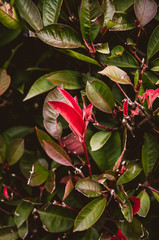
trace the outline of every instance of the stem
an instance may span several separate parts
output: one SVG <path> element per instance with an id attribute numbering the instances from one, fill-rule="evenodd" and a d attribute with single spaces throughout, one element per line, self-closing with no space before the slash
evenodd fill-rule
<path id="1" fill-rule="evenodd" d="M 110 131 L 114 131 L 118 129 L 117 127 L 111 128 L 110 128 L 106 126 L 100 125 L 100 124 L 96 122 L 92 124 L 95 126 L 100 127 Z"/>
<path id="2" fill-rule="evenodd" d="M 7 214 L 8 215 L 12 215 L 12 214 L 5 210 L 1 208 L 0 207 L 0 211 L 1 211 Z"/>
<path id="3" fill-rule="evenodd" d="M 88 155 L 87 149 L 85 143 L 85 141 L 83 140 L 80 142 L 82 143 L 85 154 L 86 157 L 87 165 L 89 172 L 90 180 L 92 178 L 92 174 L 91 167 Z"/>
<path id="4" fill-rule="evenodd" d="M 130 100 L 130 99 L 122 88 L 119 83 L 116 83 L 118 87 L 125 97 L 126 97 L 129 102 Z"/>

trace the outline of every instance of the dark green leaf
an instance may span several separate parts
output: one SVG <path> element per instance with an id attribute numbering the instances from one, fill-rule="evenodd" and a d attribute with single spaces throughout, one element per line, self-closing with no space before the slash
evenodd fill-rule
<path id="1" fill-rule="evenodd" d="M 137 214 L 138 214 L 139 216 L 146 217 L 150 208 L 150 200 L 149 196 L 145 190 L 146 189 L 142 190 L 138 195 L 137 198 L 140 198 L 141 205 L 139 210 Z"/>
<path id="2" fill-rule="evenodd" d="M 126 72 L 115 66 L 109 66 L 107 67 L 103 70 L 99 72 L 99 73 L 108 77 L 113 81 L 121 84 L 129 84 L 133 85 L 132 84 L 129 77 Z"/>
<path id="3" fill-rule="evenodd" d="M 112 59 L 109 60 L 109 65 L 114 65 L 120 67 L 136 68 L 140 67 L 139 66 L 138 62 L 136 60 L 132 55 L 127 52 L 124 52 L 121 56 L 117 56 Z"/>
<path id="4" fill-rule="evenodd" d="M 33 209 L 33 205 L 30 202 L 22 201 L 21 200 L 20 205 L 19 203 L 15 211 L 14 215 L 14 219 L 15 223 L 17 226 L 18 229 L 28 218 L 30 214 Z"/>
<path id="5" fill-rule="evenodd" d="M 28 185 L 33 186 L 38 186 L 45 182 L 47 179 L 49 174 L 47 169 L 45 167 L 38 163 L 35 163 L 32 167 L 32 171 L 30 172 L 30 176 L 28 181 Z"/>
<path id="6" fill-rule="evenodd" d="M 89 99 L 93 104 L 96 107 L 102 111 L 108 113 L 112 113 L 112 109 L 113 109 L 115 105 L 113 97 L 111 92 L 108 86 L 104 83 L 102 81 L 96 80 L 97 81 L 87 82 L 86 90 L 87 92 L 87 96 Z"/>
<path id="7" fill-rule="evenodd" d="M 96 199 L 95 199 L 87 204 L 84 208 L 80 211 L 75 220 L 74 227 L 74 232 L 79 231 L 83 231 L 89 228 L 95 223 L 96 223 L 98 219 L 99 219 L 103 212 L 105 208 L 107 200 L 106 198 L 101 197 Z"/>
<path id="8" fill-rule="evenodd" d="M 81 32 L 84 39 L 88 42 L 93 42 L 97 35 L 100 29 L 100 26 L 95 23 L 95 19 L 99 17 L 101 15 L 101 11 L 99 3 L 97 0 L 90 0 L 92 1 L 86 0 L 82 0 L 81 4 L 80 13 L 79 12 L 80 18 Z"/>
<path id="9" fill-rule="evenodd" d="M 91 151 L 95 151 L 101 149 L 99 148 L 103 147 L 103 145 L 107 142 L 111 135 L 111 132 L 109 131 L 100 131 L 96 133 L 92 136 L 92 137 L 90 141 Z"/>
<path id="10" fill-rule="evenodd" d="M 0 240 L 15 240 L 19 239 L 19 236 L 16 228 L 12 226 L 3 226 L 5 227 L 0 227 Z"/>
<path id="11" fill-rule="evenodd" d="M 53 0 L 55 1 L 49 0 L 44 0 L 43 7 L 43 20 L 44 26 L 51 25 L 49 24 L 57 23 L 58 18 L 61 8 L 63 1 L 64 0 Z"/>
<path id="12" fill-rule="evenodd" d="M 24 126 L 15 126 L 17 127 L 13 127 L 8 129 L 2 134 L 7 144 L 8 143 L 13 139 L 18 138 L 23 138 L 27 136 L 28 134 L 32 133 L 34 129 L 30 127 Z"/>
<path id="13" fill-rule="evenodd" d="M 145 91 L 148 89 L 154 89 L 155 87 L 156 82 L 157 84 L 158 78 L 154 73 L 153 73 L 149 71 L 145 71 L 145 72 L 142 77 L 143 83 L 143 85 L 142 85 Z"/>
<path id="14" fill-rule="evenodd" d="M 93 227 L 89 229 L 85 232 L 85 233 L 83 238 L 80 240 L 99 240 L 99 235 L 98 231 L 94 228 Z"/>
<path id="15" fill-rule="evenodd" d="M 125 192 L 121 191 L 118 191 L 117 194 L 117 198 L 120 200 L 119 205 L 121 209 L 121 211 L 123 215 L 128 222 L 132 222 L 133 218 L 133 211 L 132 206 Z"/>
<path id="16" fill-rule="evenodd" d="M 14 39 L 18 37 L 18 36 L 21 32 L 21 30 L 17 30 L 4 28 L 5 29 L 1 29 L 0 40 L 0 46 L 3 46 L 9 43 L 14 40 Z"/>
<path id="17" fill-rule="evenodd" d="M 40 37 L 38 38 L 47 44 L 58 48 L 79 48 L 81 45 L 81 40 L 79 34 L 74 29 L 69 26 L 61 24 L 53 24 L 43 28 L 42 30 L 37 32 L 37 36 Z"/>
<path id="18" fill-rule="evenodd" d="M 7 73 L 5 69 L 0 69 L 0 96 L 7 90 L 10 85 L 11 81 L 11 78 L 10 77 Z"/>
<path id="19" fill-rule="evenodd" d="M 6 159 L 9 165 L 13 165 L 14 164 L 18 161 L 19 161 L 22 156 L 24 152 L 24 140 L 22 139 L 15 139 L 11 141 L 7 146 L 7 148 Z"/>
<path id="20" fill-rule="evenodd" d="M 28 229 L 28 223 L 26 220 L 18 229 L 18 233 L 21 238 L 24 239 L 25 239 L 27 235 L 29 230 Z"/>
<path id="21" fill-rule="evenodd" d="M 134 19 L 133 15 L 131 15 L 128 13 L 115 13 L 114 17 L 113 21 L 114 20 L 116 24 L 110 28 L 110 31 L 125 31 L 134 29 L 136 27 L 135 22 L 135 17 Z"/>
<path id="22" fill-rule="evenodd" d="M 141 171 L 142 170 L 140 166 L 136 164 L 132 164 L 129 166 L 130 165 L 126 166 L 126 170 L 119 178 L 117 182 L 117 185 L 125 184 L 125 183 L 129 182 L 135 178 Z"/>
<path id="23" fill-rule="evenodd" d="M 114 0 L 114 2 L 116 10 L 117 11 L 125 12 L 129 7 L 133 5 L 134 1 L 135 0 L 119 0 L 121 1 L 117 0 Z"/>
<path id="24" fill-rule="evenodd" d="M 159 156 L 158 143 L 158 142 L 155 137 L 147 133 L 145 133 L 145 139 L 144 144 L 142 150 L 142 161 L 143 169 L 145 173 L 146 176 L 151 172 L 155 164 L 155 163 Z"/>
<path id="25" fill-rule="evenodd" d="M 99 183 L 91 179 L 82 179 L 80 180 L 76 183 L 76 184 L 75 188 L 80 192 L 86 196 L 89 197 L 97 197 L 101 195 L 101 193 L 102 189 Z"/>
<path id="26" fill-rule="evenodd" d="M 46 190 L 50 193 L 54 193 L 53 192 L 55 188 L 55 173 L 52 169 L 52 171 L 50 171 L 46 182 L 45 185 Z"/>
<path id="27" fill-rule="evenodd" d="M 147 55 L 148 59 L 149 59 L 155 55 L 153 54 L 156 54 L 159 50 L 159 24 L 154 30 L 150 37 L 147 48 Z"/>
<path id="28" fill-rule="evenodd" d="M 43 25 L 39 10 L 38 9 L 32 0 L 15 0 L 16 5 L 20 13 L 29 24 L 34 30 L 40 30 L 43 26 Z"/>
<path id="29" fill-rule="evenodd" d="M 155 58 L 157 59 L 154 59 L 154 62 L 153 60 L 151 64 L 152 66 L 151 71 L 159 71 L 159 58 Z"/>
<path id="30" fill-rule="evenodd" d="M 31 152 L 25 151 L 19 163 L 20 169 L 22 173 L 25 177 L 26 178 L 28 179 L 30 175 L 30 173 L 32 169 L 32 167 L 35 162 L 36 160 L 37 162 L 37 156 L 35 156 L 33 152 Z"/>
<path id="31" fill-rule="evenodd" d="M 64 232 L 68 230 L 73 226 L 75 215 L 71 210 L 61 207 L 51 205 L 53 206 L 49 206 L 46 210 L 38 210 L 38 212 L 40 216 L 40 218 L 43 224 L 43 228 L 48 231 L 51 232 L 55 233 L 60 232 Z"/>

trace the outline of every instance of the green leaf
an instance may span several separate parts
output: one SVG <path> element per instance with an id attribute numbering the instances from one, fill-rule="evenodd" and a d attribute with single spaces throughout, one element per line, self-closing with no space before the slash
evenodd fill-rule
<path id="1" fill-rule="evenodd" d="M 142 85 L 145 91 L 148 89 L 155 89 L 155 85 L 158 80 L 158 77 L 153 73 L 149 71 L 145 71 L 142 77 L 143 84 Z"/>
<path id="2" fill-rule="evenodd" d="M 46 190 L 51 194 L 52 194 L 55 189 L 55 174 L 53 170 L 51 171 L 50 171 L 46 182 L 45 185 Z"/>
<path id="3" fill-rule="evenodd" d="M 13 29 L 1 28 L 0 41 L 0 47 L 5 45 L 9 43 L 14 40 L 14 39 L 18 37 L 18 36 L 21 32 L 20 28 L 19 30 L 15 29 L 15 30 Z"/>
<path id="4" fill-rule="evenodd" d="M 18 161 L 19 161 L 22 156 L 24 152 L 24 140 L 22 139 L 15 139 L 11 141 L 7 146 L 6 159 L 9 165 L 13 165 L 14 164 Z"/>
<path id="5" fill-rule="evenodd" d="M 35 163 L 32 167 L 32 171 L 30 172 L 30 176 L 28 180 L 28 185 L 33 186 L 38 186 L 45 182 L 47 179 L 49 174 L 47 169 L 45 167 L 38 163 Z"/>
<path id="6" fill-rule="evenodd" d="M 88 229 L 85 233 L 83 238 L 80 240 L 99 240 L 99 236 L 100 237 L 98 232 L 95 228 L 91 227 L 93 228 Z"/>
<path id="7" fill-rule="evenodd" d="M 2 226 L 4 227 L 0 227 L 0 240 L 15 240 L 19 239 L 19 236 L 16 228 L 12 226 Z"/>
<path id="8" fill-rule="evenodd" d="M 47 44 L 58 48 L 77 48 L 81 47 L 81 39 L 78 33 L 74 29 L 69 26 L 61 24 L 53 24 L 45 27 L 41 30 L 36 33 L 40 40 L 41 40 Z"/>
<path id="9" fill-rule="evenodd" d="M 91 82 L 87 82 L 86 89 L 88 99 L 93 103 L 93 105 L 102 111 L 108 113 L 112 113 L 112 109 L 113 109 L 115 105 L 113 97 L 111 91 L 107 85 L 101 81 L 97 80 Z"/>
<path id="10" fill-rule="evenodd" d="M 138 195 L 137 198 L 140 198 L 141 205 L 139 210 L 137 214 L 142 217 L 146 217 L 150 208 L 150 200 L 149 196 L 145 190 L 146 189 L 142 190 Z"/>
<path id="11" fill-rule="evenodd" d="M 142 163 L 144 172 L 146 176 L 151 172 L 155 164 L 155 163 L 159 156 L 158 143 L 158 142 L 155 137 L 148 133 L 145 133 L 145 139 L 144 144 L 142 150 Z"/>
<path id="12" fill-rule="evenodd" d="M 103 27 L 106 27 L 108 22 L 110 21 L 108 20 L 112 20 L 115 12 L 115 6 L 112 0 L 104 0 L 103 2 L 102 11 L 103 9 L 104 18 L 103 23 Z"/>
<path id="13" fill-rule="evenodd" d="M 96 50 L 98 51 L 96 52 L 99 52 L 103 54 L 109 54 L 110 52 L 109 46 L 108 43 L 102 43 L 104 44 L 99 44 L 101 45 L 97 46 Z"/>
<path id="14" fill-rule="evenodd" d="M 113 24 L 115 25 L 111 27 L 110 30 L 111 31 L 125 31 L 134 29 L 136 27 L 135 23 L 135 19 L 132 14 L 130 18 L 130 13 L 115 13 L 113 20 L 115 23 Z"/>
<path id="15" fill-rule="evenodd" d="M 125 12 L 129 7 L 133 5 L 134 1 L 135 0 L 119 0 L 121 1 L 117 0 L 114 0 L 114 2 L 116 10 L 117 11 Z"/>
<path id="16" fill-rule="evenodd" d="M 107 67 L 103 70 L 99 72 L 99 73 L 108 77 L 113 81 L 121 84 L 128 84 L 132 85 L 132 84 L 129 77 L 126 72 L 115 66 L 109 66 Z"/>
<path id="17" fill-rule="evenodd" d="M 43 26 L 43 25 L 39 10 L 38 9 L 32 0 L 15 0 L 16 5 L 20 13 L 23 17 L 29 24 L 34 30 L 40 30 Z"/>
<path id="18" fill-rule="evenodd" d="M 97 36 L 100 29 L 100 25 L 99 27 L 95 22 L 95 19 L 99 17 L 101 15 L 101 11 L 99 3 L 97 0 L 90 0 L 92 1 L 86 0 L 82 0 L 81 5 L 80 11 L 79 14 L 80 20 L 81 32 L 84 39 L 88 42 L 93 42 L 96 37 Z"/>
<path id="19" fill-rule="evenodd" d="M 117 56 L 112 59 L 109 60 L 109 65 L 113 65 L 119 67 L 135 68 L 138 68 L 139 66 L 138 62 L 136 60 L 132 55 L 127 52 L 124 52 L 121 56 Z"/>
<path id="20" fill-rule="evenodd" d="M 94 180 L 90 179 L 82 179 L 80 180 L 76 183 L 75 188 L 84 195 L 88 197 L 97 197 L 101 195 L 102 188 L 101 187 L 99 183 Z"/>
<path id="21" fill-rule="evenodd" d="M 15 223 L 17 226 L 18 229 L 28 218 L 33 209 L 33 205 L 29 202 L 23 201 L 21 201 L 18 205 L 15 211 L 14 215 L 14 219 Z"/>
<path id="22" fill-rule="evenodd" d="M 21 171 L 25 178 L 28 179 L 30 175 L 30 173 L 32 169 L 32 167 L 35 162 L 36 160 L 37 162 L 37 156 L 35 156 L 34 152 L 31 152 L 25 151 L 23 155 L 20 160 L 19 165 Z"/>
<path id="23" fill-rule="evenodd" d="M 100 131 L 96 133 L 92 136 L 92 137 L 90 141 L 91 151 L 95 151 L 101 149 L 99 148 L 103 147 L 103 145 L 107 142 L 111 135 L 111 132 L 107 131 Z"/>
<path id="24" fill-rule="evenodd" d="M 121 142 L 120 137 L 118 132 L 113 132 L 111 136 L 106 144 L 100 149 L 96 151 L 90 151 L 91 154 L 94 160 L 98 166 L 102 171 L 109 169 L 112 169 L 114 165 L 120 156 L 121 152 Z"/>
<path id="25" fill-rule="evenodd" d="M 46 74 L 37 79 L 30 89 L 28 93 L 24 99 L 23 101 L 25 101 L 34 97 L 38 95 L 46 92 L 54 88 L 55 86 L 54 84 L 47 80 L 48 77 L 54 73 L 52 72 L 48 74 Z"/>
<path id="26" fill-rule="evenodd" d="M 132 164 L 129 166 L 130 165 L 126 166 L 126 170 L 119 178 L 117 182 L 117 185 L 125 184 L 125 183 L 129 182 L 135 178 L 137 176 L 138 176 L 142 169 L 138 164 Z"/>
<path id="27" fill-rule="evenodd" d="M 118 191 L 117 194 L 117 198 L 120 200 L 119 205 L 121 209 L 121 211 L 123 215 L 128 222 L 132 222 L 133 218 L 133 211 L 132 206 L 125 192 L 121 191 Z"/>
<path id="28" fill-rule="evenodd" d="M 0 22 L 5 26 L 8 28 L 13 29 L 21 29 L 21 25 L 18 18 L 15 10 L 14 7 L 9 4 L 10 3 L 5 2 L 2 6 L 0 4 Z"/>
<path id="29" fill-rule="evenodd" d="M 159 58 L 155 58 L 157 59 L 154 59 L 154 62 L 153 60 L 151 64 L 152 66 L 151 71 L 159 71 Z"/>
<path id="30" fill-rule="evenodd" d="M 96 223 L 102 214 L 106 206 L 107 199 L 102 197 L 95 199 L 87 204 L 79 213 L 76 218 L 74 224 L 74 232 L 79 231 L 83 231 L 91 227 L 92 225 Z"/>
<path id="31" fill-rule="evenodd" d="M 54 72 L 46 78 L 48 80 L 55 85 L 58 86 L 62 84 L 64 89 L 72 89 L 70 90 L 77 89 L 81 89 L 83 86 L 83 82 L 81 81 L 82 75 L 80 72 L 68 70 L 64 70 L 62 71 L 58 71 Z"/>
<path id="32" fill-rule="evenodd" d="M 145 26 L 148 23 L 154 18 L 157 12 L 157 3 L 153 0 L 135 0 L 134 4 L 134 8 L 135 14 L 137 18 L 139 21 L 141 27 Z"/>
<path id="33" fill-rule="evenodd" d="M 0 135 L 0 163 L 4 163 L 5 159 L 6 148 L 6 144 L 2 135 Z"/>
<path id="34" fill-rule="evenodd" d="M 74 222 L 75 214 L 70 210 L 66 208 L 51 205 L 45 210 L 38 210 L 38 212 L 40 216 L 40 218 L 43 224 L 43 228 L 48 231 L 51 232 L 56 233 L 61 232 L 65 232 L 71 228 L 72 228 Z"/>
<path id="35" fill-rule="evenodd" d="M 154 191 L 152 191 L 153 194 L 156 200 L 159 202 L 159 193 L 157 193 Z"/>
<path id="36" fill-rule="evenodd" d="M 155 55 L 159 50 L 159 25 L 157 25 L 157 26 L 152 33 L 149 39 L 148 45 L 147 48 L 147 58 L 149 59 Z"/>
<path id="37" fill-rule="evenodd" d="M 22 239 L 26 239 L 25 238 L 27 235 L 29 230 L 28 229 L 28 222 L 26 221 L 18 228 L 18 233 L 19 235 Z"/>
<path id="38" fill-rule="evenodd" d="M 7 73 L 5 69 L 0 69 L 0 96 L 7 90 L 10 85 L 11 81 L 11 78 L 10 77 Z"/>
<path id="39" fill-rule="evenodd" d="M 58 17 L 60 13 L 61 8 L 63 1 L 64 0 L 53 0 L 55 1 L 49 0 L 44 0 L 43 7 L 43 20 L 44 26 L 51 25 L 49 24 L 57 23 Z"/>
<path id="40" fill-rule="evenodd" d="M 32 133 L 34 129 L 30 127 L 24 126 L 15 126 L 17 127 L 13 127 L 8 129 L 2 134 L 7 144 L 8 143 L 14 138 L 14 139 L 17 138 L 23 138 L 27 136 L 28 134 Z"/>

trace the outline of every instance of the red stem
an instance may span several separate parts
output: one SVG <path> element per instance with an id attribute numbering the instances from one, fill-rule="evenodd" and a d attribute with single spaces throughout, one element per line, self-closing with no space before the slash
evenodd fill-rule
<path id="1" fill-rule="evenodd" d="M 85 143 L 85 141 L 83 140 L 80 142 L 82 143 L 85 154 L 86 157 L 87 165 L 89 172 L 90 180 L 92 178 L 92 174 L 91 167 L 88 155 L 87 149 Z"/>

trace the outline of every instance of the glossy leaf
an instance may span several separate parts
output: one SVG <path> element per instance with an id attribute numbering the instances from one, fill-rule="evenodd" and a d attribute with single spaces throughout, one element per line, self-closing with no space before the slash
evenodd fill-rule
<path id="1" fill-rule="evenodd" d="M 115 8 L 114 4 L 112 0 L 104 0 L 103 2 L 102 11 L 103 9 L 104 18 L 103 23 L 103 27 L 106 27 L 108 22 L 108 21 L 113 19 L 113 16 L 115 12 Z"/>
<path id="2" fill-rule="evenodd" d="M 64 232 L 72 228 L 74 222 L 75 214 L 70 210 L 66 208 L 51 205 L 45 210 L 38 210 L 38 212 L 40 216 L 40 218 L 43 224 L 43 228 L 48 231 L 51 232 L 55 233 L 60 232 Z"/>
<path id="3" fill-rule="evenodd" d="M 79 15 L 80 19 L 81 32 L 84 39 L 88 42 L 93 42 L 97 35 L 100 29 L 100 25 L 99 27 L 95 22 L 95 19 L 99 17 L 101 15 L 101 11 L 99 3 L 97 0 L 91 0 L 93 1 L 86 0 L 82 0 L 81 4 L 80 11 Z"/>
<path id="4" fill-rule="evenodd" d="M 60 92 L 56 87 L 53 91 L 49 92 L 50 93 L 46 96 L 43 107 L 43 121 L 45 129 L 47 130 L 50 135 L 56 139 L 58 139 L 62 134 L 62 126 L 61 124 L 57 119 L 59 115 L 59 113 L 51 107 L 48 103 L 48 101 L 52 101 L 57 100 L 64 102 L 66 101 Z"/>
<path id="5" fill-rule="evenodd" d="M 117 185 L 125 184 L 125 183 L 129 182 L 134 179 L 134 178 L 138 176 L 138 175 L 141 171 L 142 169 L 139 165 L 135 164 L 132 164 L 129 166 L 130 165 L 126 166 L 126 170 L 119 178 L 117 182 Z"/>
<path id="6" fill-rule="evenodd" d="M 52 72 L 48 74 L 46 74 L 37 79 L 33 85 L 31 87 L 28 93 L 24 99 L 23 101 L 25 101 L 34 97 L 41 94 L 46 92 L 54 88 L 55 86 L 54 84 L 47 80 L 48 77 L 53 74 Z"/>
<path id="7" fill-rule="evenodd" d="M 87 82 L 86 89 L 88 99 L 93 103 L 93 105 L 102 111 L 108 113 L 112 113 L 112 111 L 115 105 L 113 97 L 111 92 L 109 88 L 106 84 L 101 81 L 97 80 L 91 82 Z"/>
<path id="8" fill-rule="evenodd" d="M 52 140 L 53 141 L 44 141 L 44 148 L 48 156 L 56 162 L 61 164 L 62 165 L 67 166 L 71 166 L 73 167 L 70 157 L 68 156 L 64 149 Z"/>
<path id="9" fill-rule="evenodd" d="M 79 180 L 76 184 L 75 188 L 84 195 L 88 197 L 97 197 L 101 195 L 102 188 L 101 187 L 99 183 L 91 179 L 83 179 Z"/>
<path id="10" fill-rule="evenodd" d="M 43 26 L 43 25 L 39 10 L 38 9 L 32 0 L 15 0 L 16 5 L 20 13 L 29 24 L 34 30 L 40 30 Z"/>
<path id="11" fill-rule="evenodd" d="M 13 165 L 14 164 L 18 161 L 19 161 L 22 156 L 24 152 L 24 140 L 22 139 L 15 139 L 11 141 L 7 146 L 7 152 L 6 159 L 9 165 Z"/>
<path id="12" fill-rule="evenodd" d="M 57 23 L 58 18 L 61 8 L 63 1 L 64 0 L 53 0 L 55 1 L 49 0 L 44 0 L 43 7 L 43 20 L 44 26 L 51 25 L 49 24 Z"/>
<path id="13" fill-rule="evenodd" d="M 109 60 L 109 65 L 113 65 L 119 67 L 134 68 L 138 68 L 139 66 L 138 62 L 136 60 L 132 55 L 127 52 L 124 52 L 121 56 L 117 56 Z"/>
<path id="14" fill-rule="evenodd" d="M 156 54 L 159 50 L 159 24 L 154 30 L 151 35 L 149 39 L 148 45 L 147 48 L 147 55 L 148 59 L 149 59 L 155 55 L 153 54 Z"/>
<path id="15" fill-rule="evenodd" d="M 58 86 L 62 84 L 64 89 L 81 89 L 83 86 L 83 82 L 81 80 L 82 74 L 80 72 L 68 70 L 64 70 L 62 71 L 58 71 L 53 73 L 47 77 L 45 78 L 49 81 L 55 85 Z"/>
<path id="16" fill-rule="evenodd" d="M 28 185 L 33 186 L 38 186 L 44 183 L 47 179 L 49 174 L 47 169 L 45 167 L 38 163 L 35 163 L 32 167 L 32 169 L 30 173 L 30 176 L 28 180 Z"/>
<path id="17" fill-rule="evenodd" d="M 17 226 L 18 229 L 28 218 L 33 209 L 33 205 L 29 202 L 23 201 L 21 201 L 18 205 L 15 211 L 14 215 L 14 219 L 15 223 Z"/>
<path id="18" fill-rule="evenodd" d="M 92 137 L 90 141 L 91 150 L 94 151 L 98 150 L 107 142 L 111 135 L 111 132 L 107 131 L 100 131 L 96 133 L 92 136 Z"/>
<path id="19" fill-rule="evenodd" d="M 15 240 L 19 239 L 19 237 L 17 229 L 13 226 L 2 226 L 0 229 L 0 240 Z"/>
<path id="20" fill-rule="evenodd" d="M 119 205 L 121 209 L 121 211 L 123 215 L 128 222 L 132 222 L 133 218 L 133 209 L 131 204 L 125 192 L 119 191 L 118 190 L 117 197 L 120 200 Z"/>
<path id="21" fill-rule="evenodd" d="M 141 205 L 139 211 L 138 210 L 138 215 L 142 217 L 146 217 L 149 211 L 150 207 L 150 200 L 149 196 L 145 190 L 143 190 L 138 194 L 137 198 L 140 198 Z"/>
<path id="22" fill-rule="evenodd" d="M 142 163 L 144 172 L 146 176 L 151 172 L 155 164 L 155 163 L 159 156 L 158 143 L 155 137 L 147 133 L 145 133 L 145 139 L 144 144 L 142 150 Z"/>
<path id="23" fill-rule="evenodd" d="M 10 77 L 7 73 L 5 69 L 0 69 L 0 96 L 7 90 L 10 85 L 11 81 Z"/>
<path id="24" fill-rule="evenodd" d="M 103 70 L 99 72 L 99 73 L 108 77 L 113 81 L 121 84 L 129 84 L 133 85 L 132 84 L 129 77 L 126 72 L 115 66 L 109 66 L 107 67 Z"/>
<path id="25" fill-rule="evenodd" d="M 132 6 L 134 2 L 134 0 L 119 0 L 121 1 L 117 0 L 114 0 L 114 2 L 116 10 L 117 11 L 125 12 L 128 8 Z"/>
<path id="26" fill-rule="evenodd" d="M 142 27 L 144 26 L 152 20 L 155 16 L 157 12 L 157 5 L 155 1 L 153 0 L 135 0 L 134 5 L 134 9 L 136 16 L 140 23 L 141 28 Z"/>
<path id="27" fill-rule="evenodd" d="M 102 197 L 98 198 L 97 198 L 90 202 L 80 211 L 75 220 L 74 227 L 74 232 L 79 231 L 83 231 L 89 228 L 94 224 L 95 224 L 102 214 L 106 206 L 107 199 Z"/>
<path id="28" fill-rule="evenodd" d="M 76 31 L 72 28 L 69 26 L 61 24 L 53 24 L 43 28 L 43 29 L 37 32 L 37 36 L 40 37 L 38 38 L 47 44 L 58 48 L 79 48 L 81 45 L 81 41 L 80 37 Z"/>
<path id="29" fill-rule="evenodd" d="M 17 16 L 16 12 L 13 6 L 12 7 L 9 3 L 5 2 L 1 7 L 0 5 L 0 22 L 5 26 L 8 28 L 13 29 L 20 29 L 21 27 L 20 23 Z"/>
<path id="30" fill-rule="evenodd" d="M 52 169 L 52 171 L 50 171 L 47 179 L 45 185 L 44 185 L 47 191 L 51 194 L 52 194 L 55 189 L 55 184 L 56 186 L 55 181 L 55 173 Z"/>

